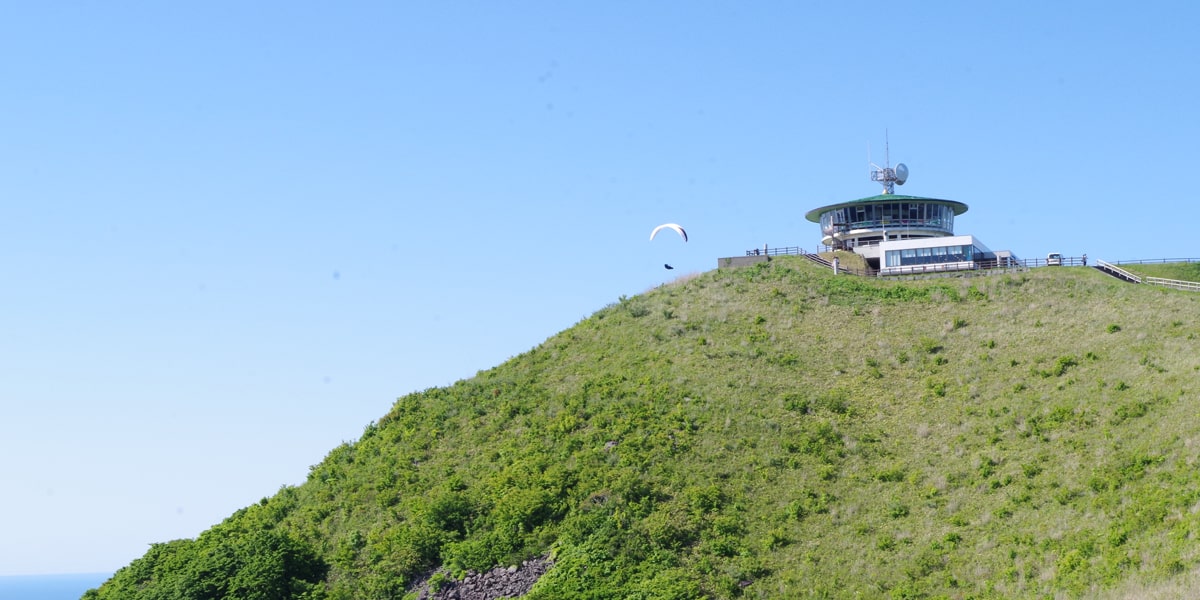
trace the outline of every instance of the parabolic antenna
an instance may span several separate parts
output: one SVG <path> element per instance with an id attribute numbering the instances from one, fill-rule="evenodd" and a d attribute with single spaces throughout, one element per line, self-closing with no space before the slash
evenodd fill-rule
<path id="1" fill-rule="evenodd" d="M 898 163 L 894 170 L 895 174 L 895 182 L 901 185 L 905 183 L 909 174 L 908 169 L 904 163 Z"/>

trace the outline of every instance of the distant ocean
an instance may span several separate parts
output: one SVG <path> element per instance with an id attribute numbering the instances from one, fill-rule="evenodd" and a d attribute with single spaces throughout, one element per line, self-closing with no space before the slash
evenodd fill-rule
<path id="1" fill-rule="evenodd" d="M 77 600 L 88 590 L 97 587 L 111 577 L 111 573 L 36 575 L 22 576 L 0 576 L 0 600 Z"/>

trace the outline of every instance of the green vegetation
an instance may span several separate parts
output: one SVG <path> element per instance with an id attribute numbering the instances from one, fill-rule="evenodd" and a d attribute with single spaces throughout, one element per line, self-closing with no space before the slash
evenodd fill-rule
<path id="1" fill-rule="evenodd" d="M 1177 262 L 1170 263 L 1123 264 L 1119 266 L 1123 269 L 1143 277 L 1155 277 L 1185 281 L 1200 282 L 1200 262 Z"/>
<path id="2" fill-rule="evenodd" d="M 817 253 L 823 258 L 831 262 L 836 257 L 839 261 L 839 267 L 859 271 L 861 272 L 867 270 L 868 265 L 864 257 L 854 252 L 845 250 L 838 250 L 834 251 Z"/>
<path id="3" fill-rule="evenodd" d="M 1195 419 L 1200 395 L 1200 295 L 1122 283 L 1093 270 L 1051 269 L 974 278 L 901 281 L 839 277 L 799 259 L 781 258 L 742 269 L 711 272 L 617 302 L 502 365 L 450 386 L 404 396 L 356 442 L 341 445 L 311 469 L 307 482 L 243 509 L 198 538 L 156 545 L 86 598 L 399 598 L 437 565 L 456 575 L 550 553 L 556 564 L 533 588 L 528 598 L 1030 598 L 1159 593 L 1188 589 L 1200 560 L 1200 420 Z"/>

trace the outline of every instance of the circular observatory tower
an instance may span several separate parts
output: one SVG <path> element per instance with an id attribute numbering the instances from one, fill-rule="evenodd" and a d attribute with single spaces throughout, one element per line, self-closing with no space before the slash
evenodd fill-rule
<path id="1" fill-rule="evenodd" d="M 953 200 L 894 194 L 895 185 L 903 185 L 908 177 L 908 168 L 901 162 L 894 168 L 889 166 L 881 167 L 872 163 L 871 180 L 882 184 L 884 191 L 879 195 L 824 206 L 809 211 L 806 215 L 807 220 L 821 225 L 822 245 L 838 250 L 850 250 L 863 256 L 873 268 L 880 269 L 881 245 L 890 246 L 889 242 L 905 240 L 924 240 L 954 236 L 954 218 L 968 210 L 967 204 Z M 917 243 L 918 247 L 930 244 Z"/>

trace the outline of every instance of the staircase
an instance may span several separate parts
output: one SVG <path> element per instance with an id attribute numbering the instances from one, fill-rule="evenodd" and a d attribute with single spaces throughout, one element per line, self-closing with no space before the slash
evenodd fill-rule
<path id="1" fill-rule="evenodd" d="M 819 255 L 814 253 L 806 253 L 801 255 L 808 260 L 817 264 L 832 269 L 832 263 Z"/>
<path id="2" fill-rule="evenodd" d="M 1127 282 L 1141 284 L 1142 278 L 1119 267 L 1101 260 L 1097 260 L 1094 268 L 1104 273 Z"/>

